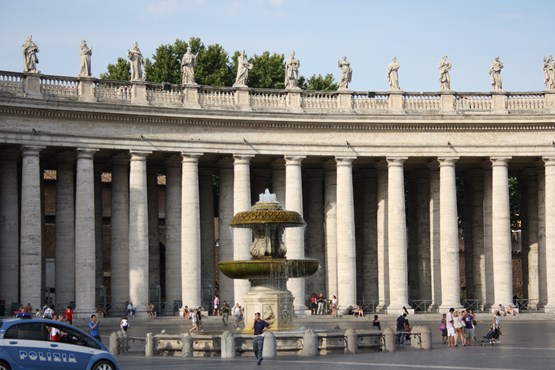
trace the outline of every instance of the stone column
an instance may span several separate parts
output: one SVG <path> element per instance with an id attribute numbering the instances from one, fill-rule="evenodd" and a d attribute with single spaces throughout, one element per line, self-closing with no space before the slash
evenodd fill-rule
<path id="1" fill-rule="evenodd" d="M 440 169 L 439 168 L 440 176 L 440 243 L 441 269 L 441 280 L 442 300 L 440 308 L 440 312 L 448 312 L 451 307 L 461 307 L 460 292 L 460 275 L 457 202 L 456 191 L 456 174 L 455 163 L 458 158 L 452 157 L 438 158 Z"/>
<path id="2" fill-rule="evenodd" d="M 352 164 L 354 157 L 336 157 L 337 167 L 337 246 L 341 246 L 341 251 L 337 253 L 338 291 L 337 295 L 342 311 L 351 306 L 357 306 L 356 288 L 357 283 L 356 278 L 356 254 L 355 231 L 354 206 Z"/>
<path id="3" fill-rule="evenodd" d="M 286 187 L 285 182 L 286 182 L 285 177 L 285 162 L 283 158 L 275 158 L 272 163 L 272 193 L 276 194 L 276 197 L 279 204 L 283 206 L 285 203 L 285 196 L 286 190 L 285 192 Z"/>
<path id="4" fill-rule="evenodd" d="M 508 162 L 511 157 L 492 157 L 492 231 L 493 255 L 494 305 L 501 304 L 505 305 L 512 304 L 513 291 L 512 270 L 512 251 L 510 221 L 509 193 L 508 186 Z"/>
<path id="5" fill-rule="evenodd" d="M 302 168 L 301 163 L 305 156 L 285 156 L 285 172 L 286 178 L 285 209 L 291 211 L 296 211 L 303 217 L 303 199 Z M 292 259 L 305 259 L 305 253 L 304 236 L 305 226 L 300 227 L 285 228 L 285 244 L 287 248 L 287 258 Z M 305 314 L 306 309 L 305 300 L 305 278 L 290 278 L 287 283 L 288 290 L 291 291 L 294 298 L 294 308 L 297 315 Z"/>
<path id="6" fill-rule="evenodd" d="M 250 183 L 250 162 L 253 157 L 252 155 L 234 155 L 234 182 L 233 189 L 234 193 L 233 200 L 234 200 L 233 213 L 236 214 L 240 212 L 251 210 Z M 252 233 L 250 228 L 233 228 L 233 248 L 235 260 L 251 260 L 250 249 L 252 242 Z M 234 286 L 234 294 L 236 302 L 243 303 L 246 294 L 250 288 L 250 282 L 247 280 L 236 280 Z"/>
<path id="7" fill-rule="evenodd" d="M 484 163 L 484 182 L 483 186 L 484 190 L 483 207 L 483 229 L 484 239 L 485 271 L 485 286 L 486 298 L 483 305 L 485 310 L 492 306 L 494 302 L 494 292 L 493 255 L 492 232 L 492 173 L 490 164 L 491 162 L 488 163 Z"/>
<path id="8" fill-rule="evenodd" d="M 429 171 L 425 170 L 420 170 L 416 172 L 417 177 L 416 182 L 417 203 L 416 205 L 417 209 L 416 212 L 417 216 L 416 220 L 417 230 L 417 249 L 416 254 L 417 266 L 416 270 L 419 295 L 416 298 L 420 300 L 432 298 L 431 275 L 431 255 L 430 232 L 430 188 Z"/>
<path id="9" fill-rule="evenodd" d="M 182 277 L 181 254 L 181 222 L 182 170 L 181 157 L 173 156 L 166 159 L 166 193 L 165 216 L 166 249 L 165 252 L 165 283 L 166 311 L 173 311 L 175 309 L 174 302 L 182 300 Z M 182 304 L 189 304 L 186 301 Z"/>
<path id="10" fill-rule="evenodd" d="M 206 288 L 210 287 L 215 288 L 216 277 L 215 260 L 214 208 L 214 196 L 212 176 L 215 168 L 205 167 L 200 169 L 199 176 L 199 190 L 200 218 L 199 222 L 201 237 L 201 256 L 202 288 Z"/>
<path id="11" fill-rule="evenodd" d="M 325 266 L 327 273 L 327 296 L 338 295 L 337 256 L 337 177 L 336 166 L 334 162 L 330 160 L 325 165 L 325 186 L 324 190 L 325 202 L 325 247 L 326 253 Z M 342 307 L 342 301 L 338 304 Z"/>
<path id="12" fill-rule="evenodd" d="M 183 304 L 187 304 L 191 307 L 197 307 L 202 305 L 201 289 L 201 236 L 199 192 L 199 183 L 198 160 L 201 154 L 196 154 L 182 153 L 182 185 L 181 208 L 181 265 L 182 287 L 182 296 Z"/>
<path id="13" fill-rule="evenodd" d="M 74 174 L 75 154 L 72 152 L 65 152 L 57 156 L 56 189 L 56 225 L 55 272 L 56 304 L 59 309 L 65 308 L 70 302 L 75 301 L 75 217 Z"/>
<path id="14" fill-rule="evenodd" d="M 378 300 L 378 273 L 377 250 L 377 221 L 376 217 L 377 205 L 377 179 L 375 171 L 371 170 L 363 170 L 361 174 L 362 176 L 362 202 L 361 206 L 362 218 L 362 252 L 360 257 L 362 272 L 362 297 L 365 302 Z"/>
<path id="15" fill-rule="evenodd" d="M 147 316 L 149 300 L 149 256 L 148 223 L 147 180 L 147 156 L 151 153 L 144 151 L 131 151 L 129 193 L 129 299 L 137 309 L 137 314 L 141 316 Z"/>
<path id="16" fill-rule="evenodd" d="M 19 195 L 18 172 L 18 159 L 19 151 L 15 149 L 10 149 L 0 152 L 0 173 L 3 175 L 0 178 L 0 257 L 0 295 L 5 299 L 7 309 L 12 302 L 19 302 L 19 226 Z"/>
<path id="17" fill-rule="evenodd" d="M 477 299 L 479 302 L 479 306 L 482 306 L 486 299 L 486 257 L 484 241 L 484 211 L 483 207 L 484 193 L 484 181 L 483 170 L 480 169 L 471 171 L 470 176 L 470 185 L 471 199 L 470 208 L 465 218 L 468 217 L 472 231 L 472 253 L 470 257 L 472 260 L 472 271 L 466 271 L 472 274 L 473 292 L 473 296 L 467 298 Z"/>
<path id="18" fill-rule="evenodd" d="M 546 313 L 555 313 L 555 267 L 553 263 L 555 260 L 555 157 L 544 157 L 543 159 L 545 163 L 545 245 L 546 271 L 547 292 L 546 303 L 544 307 Z"/>
<path id="19" fill-rule="evenodd" d="M 429 220 L 430 260 L 431 268 L 430 272 L 431 286 L 431 296 L 432 300 L 431 309 L 438 309 L 442 301 L 441 286 L 441 256 L 440 233 L 440 177 L 438 163 L 435 161 L 427 163 L 430 179 L 429 198 Z"/>
<path id="20" fill-rule="evenodd" d="M 147 184 L 148 218 L 149 253 L 149 300 L 153 302 L 158 302 L 158 290 L 157 286 L 161 285 L 160 274 L 160 247 L 159 224 L 158 184 L 158 173 L 160 169 L 159 166 L 149 164 L 147 167 Z"/>
<path id="21" fill-rule="evenodd" d="M 43 268 L 42 267 L 43 256 L 42 239 L 42 220 L 41 193 L 41 179 L 40 158 L 39 153 L 45 147 L 27 146 L 22 146 L 21 202 L 20 245 L 20 300 L 22 304 L 31 303 L 32 307 L 42 307 Z"/>
<path id="22" fill-rule="evenodd" d="M 104 303 L 104 294 L 106 294 L 106 290 L 104 286 L 104 239 L 103 235 L 104 231 L 103 212 L 103 194 L 102 171 L 99 166 L 95 166 L 94 178 L 95 216 L 95 261 L 96 265 L 95 268 L 96 282 L 95 284 L 97 288 L 96 295 L 96 303 L 100 302 Z"/>
<path id="23" fill-rule="evenodd" d="M 233 247 L 232 228 L 229 226 L 233 216 L 233 185 L 234 181 L 233 164 L 231 157 L 223 157 L 219 163 L 219 249 L 219 261 L 224 261 L 233 260 Z M 219 290 L 221 303 L 224 299 L 232 306 L 236 301 L 234 298 L 234 280 L 227 277 L 221 272 L 219 274 Z"/>
<path id="24" fill-rule="evenodd" d="M 319 292 L 326 292 L 326 269 L 325 262 L 326 258 L 324 224 L 324 207 L 323 198 L 324 194 L 323 187 L 323 170 L 319 169 L 306 169 L 305 184 L 303 194 L 305 198 L 306 210 L 304 213 L 304 217 L 306 224 L 305 234 L 306 246 L 306 258 L 316 259 L 320 262 L 320 266 L 317 272 L 306 279 L 306 292 L 309 294 Z"/>
<path id="25" fill-rule="evenodd" d="M 546 203 L 545 198 L 546 194 L 545 187 L 545 170 L 538 170 L 537 174 L 538 186 L 538 206 L 537 210 L 538 214 L 538 267 L 539 293 L 540 300 L 537 305 L 542 308 L 545 306 L 547 299 L 547 285 L 548 285 L 546 273 L 547 269 L 547 265 L 549 262 L 546 258 L 546 238 L 545 240 L 546 224 L 545 220 L 546 212 Z"/>
<path id="26" fill-rule="evenodd" d="M 111 304 L 124 304 L 130 299 L 129 294 L 129 188 L 129 153 L 115 155 L 112 160 L 111 201 L 111 264 L 111 273 L 110 277 L 111 287 Z"/>
<path id="27" fill-rule="evenodd" d="M 524 209 L 524 218 L 522 227 L 523 237 L 523 277 L 525 285 L 524 289 L 526 293 L 523 298 L 529 299 L 531 308 L 536 309 L 540 300 L 539 283 L 539 247 L 538 228 L 539 224 L 538 219 L 538 180 L 535 168 L 528 168 L 523 171 L 522 179 L 525 186 L 525 194 L 523 207 Z"/>
<path id="28" fill-rule="evenodd" d="M 387 163 L 384 159 L 376 163 L 377 173 L 377 187 L 376 194 L 377 208 L 376 212 L 377 242 L 377 254 L 378 276 L 377 280 L 378 284 L 378 302 L 377 312 L 384 312 L 390 301 L 389 290 L 389 271 L 388 234 L 388 213 L 387 208 L 388 186 L 388 180 Z"/>
<path id="29" fill-rule="evenodd" d="M 419 200 L 418 195 L 416 171 L 409 171 L 405 177 L 405 196 L 406 198 L 405 205 L 407 232 L 407 259 L 408 287 L 409 301 L 421 299 L 419 283 L 418 268 L 418 251 L 419 247 L 418 230 L 419 225 L 418 224 L 419 218 L 417 212 L 417 207 Z"/>
<path id="30" fill-rule="evenodd" d="M 395 314 L 403 312 L 403 307 L 409 308 L 408 301 L 407 237 L 405 202 L 404 173 L 403 164 L 407 157 L 388 157 L 388 228 L 389 278 L 390 304 L 387 309 L 388 314 Z"/>
<path id="31" fill-rule="evenodd" d="M 77 169 L 75 203 L 75 266 L 76 276 L 75 280 L 76 290 L 76 311 L 80 316 L 85 317 L 95 312 L 95 277 L 96 265 L 95 251 L 96 247 L 95 234 L 94 167 L 94 154 L 97 150 L 85 149 L 77 149 Z"/>

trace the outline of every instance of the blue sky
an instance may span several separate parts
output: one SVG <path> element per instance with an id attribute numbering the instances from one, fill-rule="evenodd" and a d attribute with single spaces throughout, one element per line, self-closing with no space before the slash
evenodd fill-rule
<path id="1" fill-rule="evenodd" d="M 400 65 L 399 77 L 401 89 L 408 91 L 439 91 L 437 67 L 442 56 L 447 54 L 452 64 L 452 89 L 459 91 L 491 91 L 488 70 L 495 56 L 499 56 L 505 67 L 502 72 L 503 86 L 508 91 L 543 91 L 543 57 L 555 53 L 555 31 L 554 27 L 555 0 L 466 0 L 462 1 L 408 0 L 162 0 L 0 0 L 0 70 L 22 71 L 21 44 L 30 33 L 40 49 L 38 69 L 47 74 L 76 76 L 79 69 L 79 43 L 84 38 L 93 49 L 92 68 L 94 77 L 106 71 L 106 66 L 125 56 L 133 41 L 137 41 L 145 57 L 150 57 L 161 43 L 172 43 L 178 38 L 186 40 L 193 36 L 200 37 L 205 44 L 220 43 L 231 56 L 237 50 L 245 50 L 248 56 L 268 51 L 288 55 L 292 47 L 301 63 L 300 74 L 305 75 L 333 73 L 337 79 L 339 72 L 336 61 L 346 55 L 353 69 L 352 90 L 386 91 L 388 87 L 385 70 L 392 57 L 396 56 Z"/>

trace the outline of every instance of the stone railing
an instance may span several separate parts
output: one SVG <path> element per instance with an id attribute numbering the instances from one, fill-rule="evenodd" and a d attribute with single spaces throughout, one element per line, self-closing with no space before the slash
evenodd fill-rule
<path id="1" fill-rule="evenodd" d="M 0 95 L 14 95 L 23 97 L 108 103 L 196 109 L 208 109 L 277 112 L 316 113 L 389 114 L 500 114 L 514 113 L 536 114 L 555 113 L 555 91 L 531 92 L 423 92 L 419 93 L 399 91 L 385 92 L 354 92 L 349 90 L 329 91 L 306 91 L 298 89 L 288 90 L 221 87 L 151 83 L 146 82 L 114 81 L 83 77 L 69 77 L 0 71 Z"/>

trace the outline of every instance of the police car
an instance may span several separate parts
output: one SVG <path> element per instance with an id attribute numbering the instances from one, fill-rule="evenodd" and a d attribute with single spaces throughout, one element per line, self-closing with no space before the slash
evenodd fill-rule
<path id="1" fill-rule="evenodd" d="M 104 370 L 119 370 L 119 366 L 116 360 L 104 345 L 88 334 L 70 325 L 60 322 L 47 319 L 25 319 L 18 318 L 14 319 L 0 320 L 0 370 L 63 369 Z"/>

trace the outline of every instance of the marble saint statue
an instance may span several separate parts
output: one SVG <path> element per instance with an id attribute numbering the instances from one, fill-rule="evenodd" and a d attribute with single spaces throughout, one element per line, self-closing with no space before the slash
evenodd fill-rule
<path id="1" fill-rule="evenodd" d="M 80 69 L 79 76 L 84 77 L 90 77 L 91 75 L 91 64 L 92 48 L 89 48 L 85 40 L 82 40 L 80 46 Z"/>
<path id="2" fill-rule="evenodd" d="M 298 81 L 299 75 L 300 61 L 295 58 L 295 51 L 291 49 L 290 58 L 286 63 L 285 70 L 285 89 L 294 89 L 298 88 Z"/>
<path id="3" fill-rule="evenodd" d="M 33 73 L 39 73 L 36 68 L 36 66 L 39 62 L 37 55 L 39 50 L 37 45 L 32 41 L 32 37 L 33 36 L 29 35 L 22 45 L 23 61 L 24 68 L 23 71 Z"/>
<path id="4" fill-rule="evenodd" d="M 439 73 L 440 90 L 443 91 L 448 91 L 451 89 L 450 84 L 450 70 L 452 66 L 452 64 L 448 61 L 447 56 L 444 56 L 441 60 L 438 67 Z"/>
<path id="5" fill-rule="evenodd" d="M 400 67 L 395 56 L 392 60 L 387 67 L 387 77 L 389 84 L 391 90 L 400 90 L 398 74 L 398 71 Z"/>
<path id="6" fill-rule="evenodd" d="M 144 81 L 145 79 L 142 68 L 143 67 L 144 59 L 136 41 L 132 44 L 132 48 L 128 50 L 128 59 L 130 60 L 131 72 L 131 81 Z"/>
<path id="7" fill-rule="evenodd" d="M 544 80 L 546 87 L 547 90 L 555 90 L 555 61 L 552 55 L 548 57 L 544 58 Z"/>
<path id="8" fill-rule="evenodd" d="M 342 57 L 338 62 L 338 66 L 340 69 L 340 75 L 339 90 L 344 90 L 348 89 L 348 84 L 351 82 L 352 78 L 352 69 L 346 57 Z"/>
<path id="9" fill-rule="evenodd" d="M 251 63 L 249 63 L 244 51 L 242 51 L 238 57 L 237 62 L 237 71 L 236 80 L 233 87 L 246 87 L 247 85 L 248 76 L 249 70 L 253 67 Z"/>
<path id="10" fill-rule="evenodd" d="M 503 65 L 499 57 L 496 57 L 490 68 L 489 72 L 492 85 L 494 91 L 498 91 L 502 90 L 501 70 L 503 69 Z"/>
<path id="11" fill-rule="evenodd" d="M 198 52 L 195 54 L 192 53 L 190 45 L 189 47 L 188 45 L 186 53 L 183 56 L 181 64 L 182 76 L 182 84 L 195 84 L 194 69 L 197 63 Z"/>

